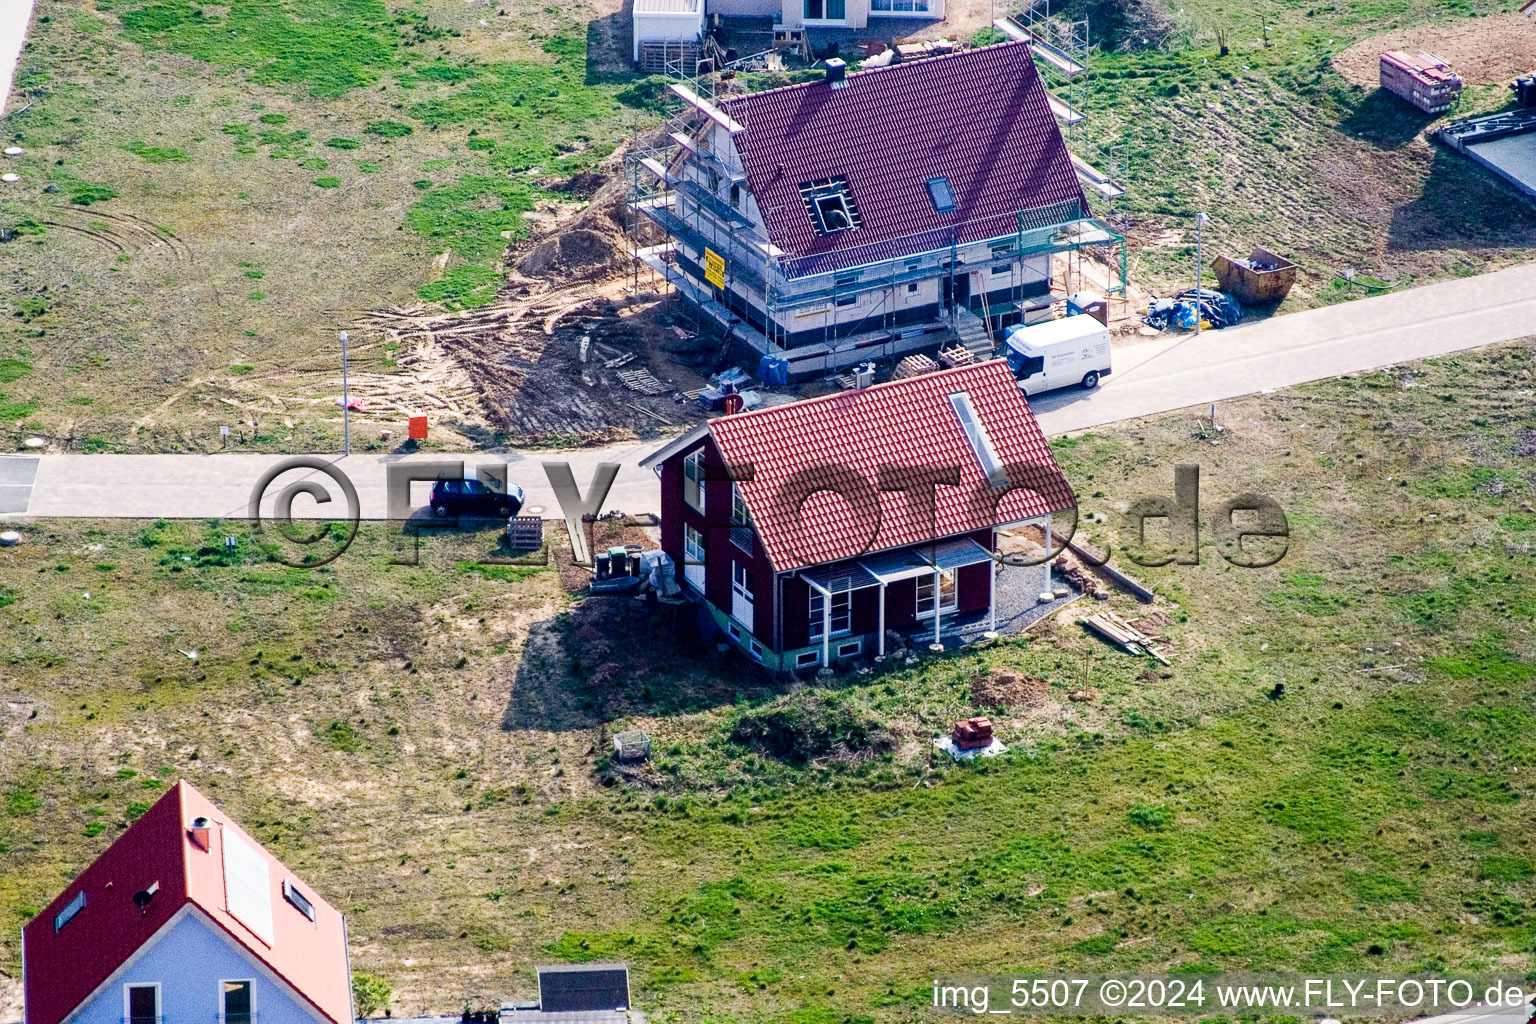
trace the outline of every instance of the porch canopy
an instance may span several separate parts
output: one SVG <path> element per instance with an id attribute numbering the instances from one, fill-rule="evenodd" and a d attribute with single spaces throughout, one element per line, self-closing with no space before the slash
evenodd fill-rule
<path id="1" fill-rule="evenodd" d="M 994 560 L 994 555 L 971 537 L 962 537 L 872 554 L 852 561 L 820 566 L 802 571 L 800 575 L 809 586 L 823 595 L 822 664 L 829 664 L 831 622 L 831 599 L 833 595 L 876 586 L 882 590 L 878 605 L 879 624 L 877 639 L 877 653 L 883 657 L 885 638 L 885 610 L 884 589 L 888 584 L 927 575 L 935 576 L 935 597 L 937 601 L 937 577 L 939 573 Z M 940 617 L 935 608 L 934 643 L 940 640 Z"/>

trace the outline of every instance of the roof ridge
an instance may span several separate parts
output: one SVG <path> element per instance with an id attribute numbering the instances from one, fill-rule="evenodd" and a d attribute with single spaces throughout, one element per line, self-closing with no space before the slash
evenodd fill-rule
<path id="1" fill-rule="evenodd" d="M 902 69 L 932 65 L 936 62 L 1014 46 L 1027 46 L 1022 40 L 1006 40 L 1000 42 L 957 49 L 950 53 L 890 64 L 882 67 L 849 71 L 845 81 L 851 81 L 869 74 L 880 72 L 888 73 Z M 729 107 L 756 98 L 821 84 L 826 81 L 824 76 L 733 96 L 717 102 L 724 106 Z M 750 123 L 742 122 L 750 133 L 751 127 Z"/>
<path id="2" fill-rule="evenodd" d="M 830 404 L 840 399 L 846 399 L 849 395 L 868 394 L 883 390 L 890 391 L 902 386 L 928 381 L 941 376 L 962 374 L 976 371 L 993 363 L 1004 363 L 1003 358 L 997 357 L 980 362 L 963 365 L 904 378 L 888 380 L 865 387 L 839 391 L 803 400 L 712 418 L 706 421 L 711 425 L 729 420 L 733 424 L 753 418 L 758 418 L 792 409 L 802 411 L 818 404 Z"/>

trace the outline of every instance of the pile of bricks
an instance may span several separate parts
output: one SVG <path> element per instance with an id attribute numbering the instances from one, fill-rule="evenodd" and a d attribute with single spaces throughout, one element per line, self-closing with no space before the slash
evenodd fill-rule
<path id="1" fill-rule="evenodd" d="M 956 747 L 961 750 L 973 750 L 985 748 L 991 745 L 994 739 L 993 726 L 988 717 L 979 716 L 970 718 L 956 724 L 951 737 Z"/>

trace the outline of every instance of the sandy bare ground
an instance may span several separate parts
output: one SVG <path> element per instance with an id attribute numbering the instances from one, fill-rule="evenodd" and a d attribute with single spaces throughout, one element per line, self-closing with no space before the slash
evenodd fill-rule
<path id="1" fill-rule="evenodd" d="M 1379 55 L 1387 50 L 1428 51 L 1449 62 L 1469 85 L 1500 84 L 1536 70 L 1536 19 L 1512 13 L 1459 21 L 1452 24 L 1423 26 L 1384 33 L 1361 41 L 1336 55 L 1332 62 L 1336 70 L 1358 86 L 1375 87 L 1379 82 Z"/>

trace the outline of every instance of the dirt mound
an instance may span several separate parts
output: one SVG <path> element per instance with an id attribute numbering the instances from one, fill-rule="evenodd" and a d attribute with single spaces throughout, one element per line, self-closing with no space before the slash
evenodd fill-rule
<path id="1" fill-rule="evenodd" d="M 590 204 L 579 214 L 556 227 L 516 261 L 516 270 L 525 277 L 538 279 L 559 277 L 564 282 L 608 275 L 622 268 L 627 257 L 624 230 L 624 195 L 622 181 L 611 179 L 597 190 Z M 593 184 L 589 179 L 583 187 Z"/>
<path id="2" fill-rule="evenodd" d="M 1516 14 L 1503 14 L 1480 18 L 1471 18 L 1456 22 L 1397 30 L 1370 37 L 1337 54 L 1332 62 L 1335 69 L 1354 84 L 1369 88 L 1379 86 L 1379 57 L 1382 52 L 1393 50 L 1432 53 L 1447 61 L 1468 85 L 1481 85 L 1505 83 L 1536 68 L 1536 19 Z"/>
<path id="3" fill-rule="evenodd" d="M 1025 708 L 1044 702 L 1049 696 L 1049 683 L 1045 680 L 1012 670 L 995 668 L 976 676 L 971 683 L 971 695 L 974 706 L 984 708 L 998 707 Z"/>

